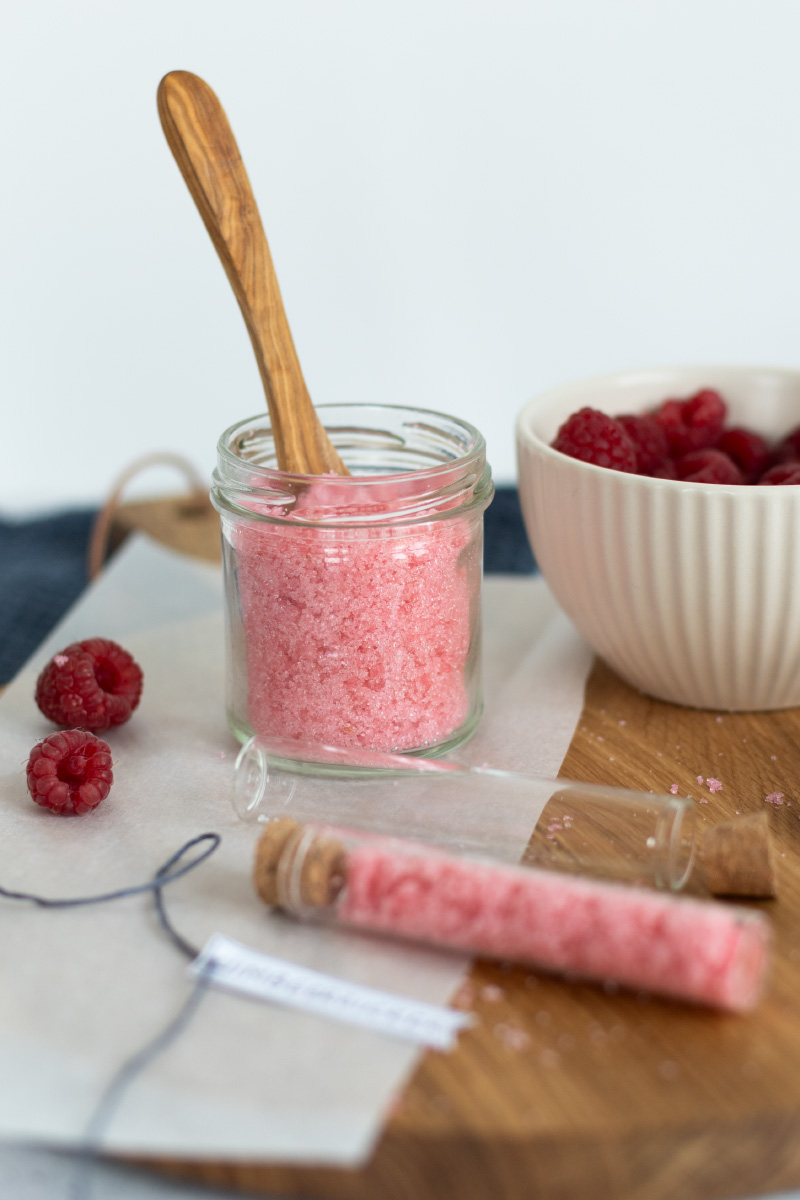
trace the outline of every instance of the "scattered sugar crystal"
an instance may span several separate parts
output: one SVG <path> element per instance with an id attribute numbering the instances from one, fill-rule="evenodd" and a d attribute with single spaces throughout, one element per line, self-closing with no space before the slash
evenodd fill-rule
<path id="1" fill-rule="evenodd" d="M 674 783 L 670 785 L 669 791 L 672 795 L 677 795 L 679 790 L 679 783 Z"/>
<path id="2" fill-rule="evenodd" d="M 771 792 L 765 798 L 765 802 L 773 805 L 776 807 L 782 806 L 784 802 L 784 794 L 779 792 Z"/>
<path id="3" fill-rule="evenodd" d="M 706 783 L 709 789 L 712 793 L 716 793 L 722 790 L 722 783 L 717 779 L 712 777 L 706 778 Z"/>
<path id="4" fill-rule="evenodd" d="M 470 1009 L 474 1002 L 474 988 L 469 980 L 465 980 L 454 995 L 452 1003 L 454 1007 L 465 1010 Z"/>
<path id="5" fill-rule="evenodd" d="M 523 1051 L 529 1048 L 531 1044 L 531 1037 L 527 1032 L 521 1029 L 501 1023 L 494 1027 L 494 1035 L 500 1040 L 509 1048 L 516 1051 Z"/>
<path id="6" fill-rule="evenodd" d="M 505 993 L 504 989 L 496 985 L 490 984 L 482 987 L 480 993 L 481 998 L 488 1002 L 499 1002 L 505 998 Z"/>
<path id="7" fill-rule="evenodd" d="M 702 785 L 704 780 L 702 775 L 698 775 L 696 778 L 697 778 L 697 782 L 698 784 Z"/>

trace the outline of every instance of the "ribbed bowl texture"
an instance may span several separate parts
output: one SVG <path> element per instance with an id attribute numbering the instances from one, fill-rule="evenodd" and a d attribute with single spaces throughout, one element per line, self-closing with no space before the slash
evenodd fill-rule
<path id="1" fill-rule="evenodd" d="M 765 710 L 800 706 L 800 486 L 729 486 L 662 480 L 607 470 L 566 457 L 549 446 L 564 419 L 586 404 L 614 416 L 650 410 L 669 397 L 685 398 L 702 387 L 716 387 L 729 404 L 728 425 L 746 425 L 770 439 L 778 440 L 800 423 L 800 371 L 759 368 L 707 366 L 650 370 L 609 376 L 560 387 L 532 400 L 520 413 L 517 424 L 519 490 L 527 532 L 540 569 L 562 607 L 597 653 L 631 685 L 657 698 L 692 707 L 730 711 Z"/>

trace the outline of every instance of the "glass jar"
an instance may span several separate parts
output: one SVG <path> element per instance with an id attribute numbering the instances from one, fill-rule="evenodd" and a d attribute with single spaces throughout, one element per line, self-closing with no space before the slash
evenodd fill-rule
<path id="1" fill-rule="evenodd" d="M 351 476 L 308 476 L 279 471 L 268 416 L 238 422 L 221 436 L 211 498 L 221 517 L 226 595 L 228 723 L 242 742 L 254 735 L 360 749 L 431 755 L 447 752 L 472 734 L 482 711 L 480 661 L 483 512 L 494 494 L 482 435 L 468 423 L 436 412 L 398 406 L 332 405 L 317 410 Z"/>

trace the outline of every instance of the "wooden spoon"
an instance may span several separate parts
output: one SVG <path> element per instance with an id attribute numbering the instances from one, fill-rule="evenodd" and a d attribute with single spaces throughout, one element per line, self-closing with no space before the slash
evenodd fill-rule
<path id="1" fill-rule="evenodd" d="M 349 474 L 329 439 L 314 408 L 304 381 L 285 312 L 266 237 L 246 170 L 224 110 L 212 89 L 195 74 L 176 70 L 163 77 L 158 90 L 158 109 L 165 136 L 225 269 L 246 322 L 266 394 L 279 469 L 304 474 Z"/>

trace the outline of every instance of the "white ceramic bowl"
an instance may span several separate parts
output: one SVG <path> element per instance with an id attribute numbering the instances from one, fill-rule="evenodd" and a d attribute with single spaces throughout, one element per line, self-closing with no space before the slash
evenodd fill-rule
<path id="1" fill-rule="evenodd" d="M 746 424 L 770 439 L 778 439 L 800 424 L 800 370 L 710 366 L 647 370 L 607 376 L 560 387 L 535 398 L 520 413 L 517 424 L 519 486 L 524 519 L 535 557 L 558 601 L 593 648 L 630 684 L 657 698 L 689 706 L 732 711 L 776 709 L 800 705 L 800 486 L 729 486 L 656 479 L 603 469 L 565 456 L 549 447 L 559 427 L 570 414 L 588 404 L 613 416 L 649 410 L 668 397 L 687 397 L 702 387 L 717 388 L 729 404 L 728 424 Z"/>

